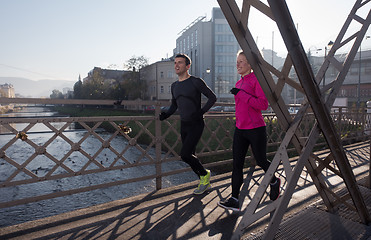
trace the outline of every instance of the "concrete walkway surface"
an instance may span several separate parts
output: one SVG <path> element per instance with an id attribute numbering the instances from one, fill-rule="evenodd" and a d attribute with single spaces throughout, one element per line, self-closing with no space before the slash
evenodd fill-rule
<path id="1" fill-rule="evenodd" d="M 230 239 L 246 208 L 264 175 L 260 168 L 256 169 L 250 168 L 245 171 L 245 182 L 241 190 L 240 202 L 243 201 L 242 212 L 238 214 L 227 211 L 217 206 L 217 202 L 231 195 L 231 181 L 229 173 L 212 177 L 212 190 L 207 194 L 196 196 L 192 194 L 198 182 L 193 182 L 153 192 L 119 200 L 46 218 L 3 228 L 0 228 L 0 239 L 128 239 L 172 240 L 177 239 Z M 358 215 L 340 206 L 336 215 L 327 212 L 309 175 L 304 169 L 299 180 L 298 185 L 276 235 L 276 239 L 371 239 L 371 228 L 358 220 Z M 371 191 L 368 187 L 368 180 L 370 164 L 370 142 L 349 145 L 344 148 L 355 175 L 366 204 L 371 212 Z M 262 239 L 266 227 L 269 221 L 269 215 L 247 228 L 242 239 Z M 346 189 L 341 179 L 331 172 L 325 172 L 326 179 L 336 191 L 345 191 Z M 262 204 L 271 202 L 266 193 Z M 283 176 L 280 176 L 283 181 L 283 192 L 286 185 Z M 278 175 L 282 174 L 283 169 L 278 169 Z"/>

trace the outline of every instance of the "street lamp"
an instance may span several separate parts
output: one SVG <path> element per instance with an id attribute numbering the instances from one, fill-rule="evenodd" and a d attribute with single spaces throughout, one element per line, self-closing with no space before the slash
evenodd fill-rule
<path id="1" fill-rule="evenodd" d="M 206 81 L 205 76 L 205 72 L 207 76 L 211 71 L 209 67 L 204 71 L 202 73 L 202 77 L 204 81 Z"/>
<path id="2" fill-rule="evenodd" d="M 207 68 L 206 71 L 207 75 L 208 74 L 211 72 L 210 68 Z"/>
<path id="3" fill-rule="evenodd" d="M 357 108 L 361 107 L 360 106 L 360 91 L 361 75 L 361 53 L 362 49 L 361 51 L 362 40 L 360 44 L 359 60 L 359 76 L 358 80 L 357 93 Z M 370 38 L 370 36 L 366 36 L 365 39 L 368 40 L 366 39 Z"/>
<path id="4" fill-rule="evenodd" d="M 324 58 L 325 60 L 327 56 L 327 52 L 328 48 L 327 47 L 331 48 L 332 47 L 334 43 L 333 41 L 329 41 L 328 45 L 326 46 L 325 47 L 325 54 Z M 326 75 L 327 70 L 324 74 L 323 79 L 323 87 L 325 87 Z"/>
<path id="5" fill-rule="evenodd" d="M 221 90 L 220 92 L 221 88 L 221 81 L 222 79 L 220 75 L 218 75 L 217 78 L 218 87 L 217 96 L 219 102 L 220 100 L 220 96 Z"/>
<path id="6" fill-rule="evenodd" d="M 208 67 L 204 72 L 202 69 L 202 78 L 207 84 L 208 85 L 210 86 L 212 83 L 212 79 L 211 79 L 207 76 L 211 73 L 211 69 Z M 207 78 L 208 80 L 205 79 Z M 206 76 L 205 74 L 206 72 Z"/>

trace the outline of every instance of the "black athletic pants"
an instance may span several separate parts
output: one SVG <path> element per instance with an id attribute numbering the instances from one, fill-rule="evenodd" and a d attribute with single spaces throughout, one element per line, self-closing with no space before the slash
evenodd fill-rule
<path id="1" fill-rule="evenodd" d="M 181 157 L 183 161 L 190 165 L 192 169 L 199 177 L 207 174 L 206 170 L 201 163 L 198 158 L 194 155 L 198 142 L 201 138 L 204 127 L 204 120 L 198 120 L 196 121 L 181 121 L 181 138 L 182 142 Z"/>
<path id="2" fill-rule="evenodd" d="M 243 168 L 245 159 L 249 146 L 251 145 L 252 152 L 258 166 L 260 166 L 266 173 L 271 163 L 267 160 L 266 153 L 267 141 L 266 126 L 257 128 L 253 129 L 241 129 L 235 128 L 233 143 L 233 161 L 232 184 L 232 196 L 238 199 L 241 187 L 243 183 Z M 277 177 L 273 176 L 271 183 L 275 181 Z"/>

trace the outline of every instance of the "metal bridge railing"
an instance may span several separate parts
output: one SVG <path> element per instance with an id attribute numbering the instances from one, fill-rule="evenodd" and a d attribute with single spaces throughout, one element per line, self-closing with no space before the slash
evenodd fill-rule
<path id="1" fill-rule="evenodd" d="M 179 130 L 179 116 L 175 115 L 162 122 L 157 117 L 160 112 L 161 105 L 169 103 L 157 102 L 145 102 L 145 104 L 156 106 L 153 116 L 114 116 L 92 117 L 17 117 L 0 118 L 0 166 L 0 190 L 15 187 L 21 187 L 25 189 L 30 185 L 38 184 L 45 187 L 47 182 L 68 184 L 67 189 L 59 190 L 46 187 L 40 192 L 13 200 L 0 202 L 0 208 L 9 207 L 47 199 L 53 198 L 125 184 L 149 180 L 154 182 L 156 189 L 161 189 L 165 177 L 191 171 L 187 165 L 168 165 L 180 160 L 179 152 L 181 145 Z M 227 113 L 213 112 L 205 115 L 205 129 L 202 137 L 197 147 L 196 153 L 209 168 L 226 169 L 231 166 L 232 158 L 231 153 L 234 128 L 234 112 Z M 368 139 L 370 125 L 370 117 L 364 109 L 357 111 L 346 108 L 339 108 L 332 111 L 332 115 L 343 141 L 347 144 Z M 272 157 L 285 134 L 273 113 L 263 115 L 267 124 L 268 142 L 268 156 Z M 307 136 L 315 121 L 312 114 L 308 113 L 301 124 L 300 130 L 303 137 Z M 317 149 L 326 149 L 326 143 L 322 140 L 318 140 Z M 132 106 L 143 106 L 143 102 L 139 103 L 126 101 L 122 103 Z M 86 175 L 92 180 L 85 184 L 78 184 Z M 97 104 L 97 102 L 83 101 L 78 104 Z M 294 148 L 288 151 L 296 156 Z M 108 105 L 113 101 L 107 101 L 102 103 Z M 45 105 L 45 100 L 38 102 Z M 110 174 L 110 178 L 105 177 Z"/>

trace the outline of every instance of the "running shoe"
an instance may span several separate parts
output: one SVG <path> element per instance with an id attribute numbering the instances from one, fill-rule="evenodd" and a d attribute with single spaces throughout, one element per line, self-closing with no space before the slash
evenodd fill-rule
<path id="1" fill-rule="evenodd" d="M 236 212 L 240 211 L 239 202 L 236 198 L 232 197 L 231 197 L 227 200 L 223 201 L 219 201 L 218 204 L 219 206 L 228 210 L 231 210 Z"/>
<path id="2" fill-rule="evenodd" d="M 198 186 L 194 191 L 194 194 L 198 195 L 202 194 L 211 188 L 210 181 L 211 171 L 206 169 L 207 173 L 205 176 L 200 176 L 200 182 Z"/>
<path id="3" fill-rule="evenodd" d="M 273 201 L 277 200 L 280 195 L 280 186 L 281 182 L 280 178 L 276 178 L 276 180 L 274 184 L 270 183 L 270 199 Z"/>

